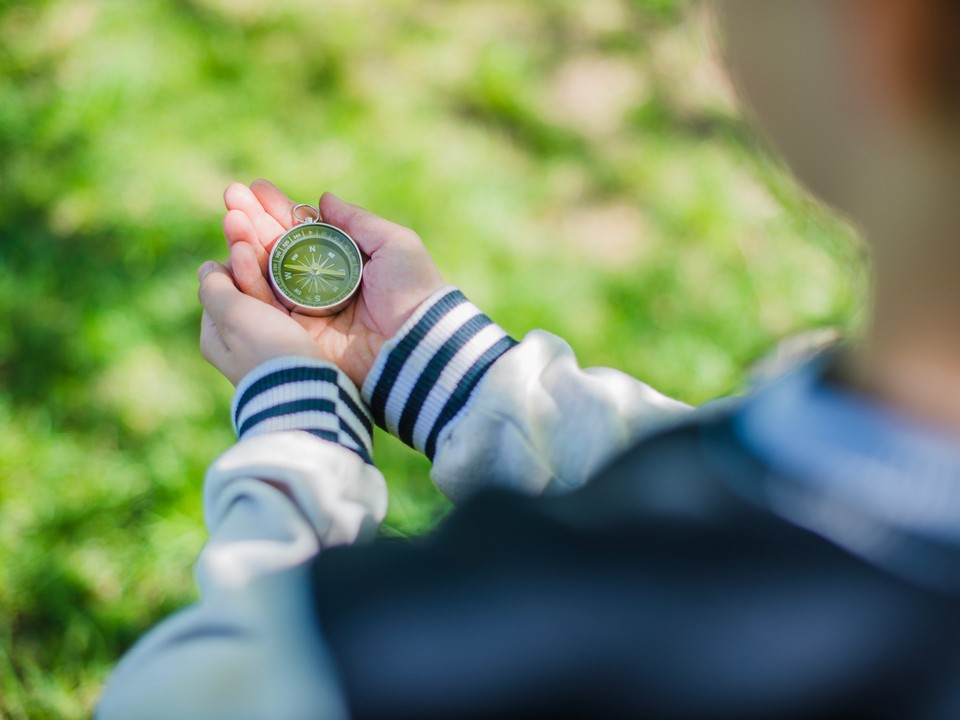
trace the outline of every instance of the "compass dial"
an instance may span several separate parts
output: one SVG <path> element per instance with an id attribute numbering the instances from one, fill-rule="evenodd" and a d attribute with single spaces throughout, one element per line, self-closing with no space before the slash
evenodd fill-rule
<path id="1" fill-rule="evenodd" d="M 271 252 L 269 268 L 271 284 L 280 299 L 289 309 L 312 315 L 328 315 L 336 313 L 346 305 L 359 287 L 362 274 L 362 258 L 356 243 L 342 230 L 324 223 L 308 222 L 295 227 L 280 238 Z"/>

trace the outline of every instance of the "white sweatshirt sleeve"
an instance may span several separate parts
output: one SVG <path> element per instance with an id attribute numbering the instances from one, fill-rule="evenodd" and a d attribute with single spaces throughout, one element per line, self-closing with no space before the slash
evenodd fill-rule
<path id="1" fill-rule="evenodd" d="M 499 486 L 533 494 L 568 490 L 581 486 L 606 463 L 632 443 L 691 410 L 688 406 L 666 397 L 645 384 L 613 369 L 580 369 L 571 348 L 563 340 L 543 331 L 532 332 L 519 344 L 484 315 L 454 287 L 444 288 L 424 303 L 395 337 L 383 347 L 362 389 L 376 423 L 433 460 L 432 480 L 448 497 L 457 502 L 482 487 Z"/>
<path id="2" fill-rule="evenodd" d="M 353 384 L 333 366 L 301 358 L 285 358 L 262 365 L 242 382 L 235 395 L 233 417 L 241 440 L 211 466 L 204 483 L 204 509 L 210 537 L 199 558 L 196 572 L 201 601 L 157 626 L 121 662 L 109 682 L 96 714 L 100 720 L 263 720 L 316 720 L 348 717 L 332 660 L 327 656 L 311 605 L 309 561 L 325 548 L 371 539 L 386 511 L 386 488 L 382 476 L 370 462 L 372 422 Z"/>

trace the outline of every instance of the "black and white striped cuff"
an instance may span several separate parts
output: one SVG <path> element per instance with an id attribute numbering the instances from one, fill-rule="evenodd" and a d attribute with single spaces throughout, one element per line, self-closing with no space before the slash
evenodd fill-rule
<path id="1" fill-rule="evenodd" d="M 282 357 L 262 364 L 244 378 L 235 391 L 232 410 L 234 426 L 240 439 L 271 432 L 295 430 L 305 431 L 356 452 L 365 462 L 372 463 L 372 420 L 355 386 L 343 373 L 330 363 L 302 357 Z"/>
<path id="2" fill-rule="evenodd" d="M 498 358 L 517 344 L 503 329 L 496 325 L 454 287 L 446 287 L 424 302 L 400 331 L 381 350 L 363 386 L 363 397 L 369 404 L 376 423 L 433 460 L 440 433 L 465 407 L 480 381 Z"/>

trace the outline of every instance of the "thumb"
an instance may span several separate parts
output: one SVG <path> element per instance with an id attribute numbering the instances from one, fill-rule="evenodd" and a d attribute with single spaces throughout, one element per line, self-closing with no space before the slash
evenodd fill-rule
<path id="1" fill-rule="evenodd" d="M 320 199 L 319 205 L 323 221 L 339 227 L 352 237 L 367 256 L 371 256 L 387 243 L 398 239 L 415 235 L 411 230 L 381 217 L 358 206 L 345 202 L 332 193 L 327 192 Z"/>
<path id="2" fill-rule="evenodd" d="M 221 263 L 209 262 L 202 265 L 198 273 L 200 284 L 198 292 L 198 298 L 205 311 L 218 326 L 229 319 L 230 315 L 238 305 L 238 299 L 245 297 L 236 286 L 232 277 L 225 267 Z"/>

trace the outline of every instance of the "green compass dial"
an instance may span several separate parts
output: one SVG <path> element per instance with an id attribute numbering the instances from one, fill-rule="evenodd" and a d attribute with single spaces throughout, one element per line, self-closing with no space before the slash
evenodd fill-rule
<path id="1" fill-rule="evenodd" d="M 356 244 L 350 236 L 334 226 L 317 222 L 307 222 L 296 226 L 281 237 L 276 243 L 271 253 L 269 265 L 270 280 L 281 302 L 290 309 L 312 315 L 328 315 L 336 313 L 344 307 L 359 288 L 362 275 L 362 257 Z"/>

